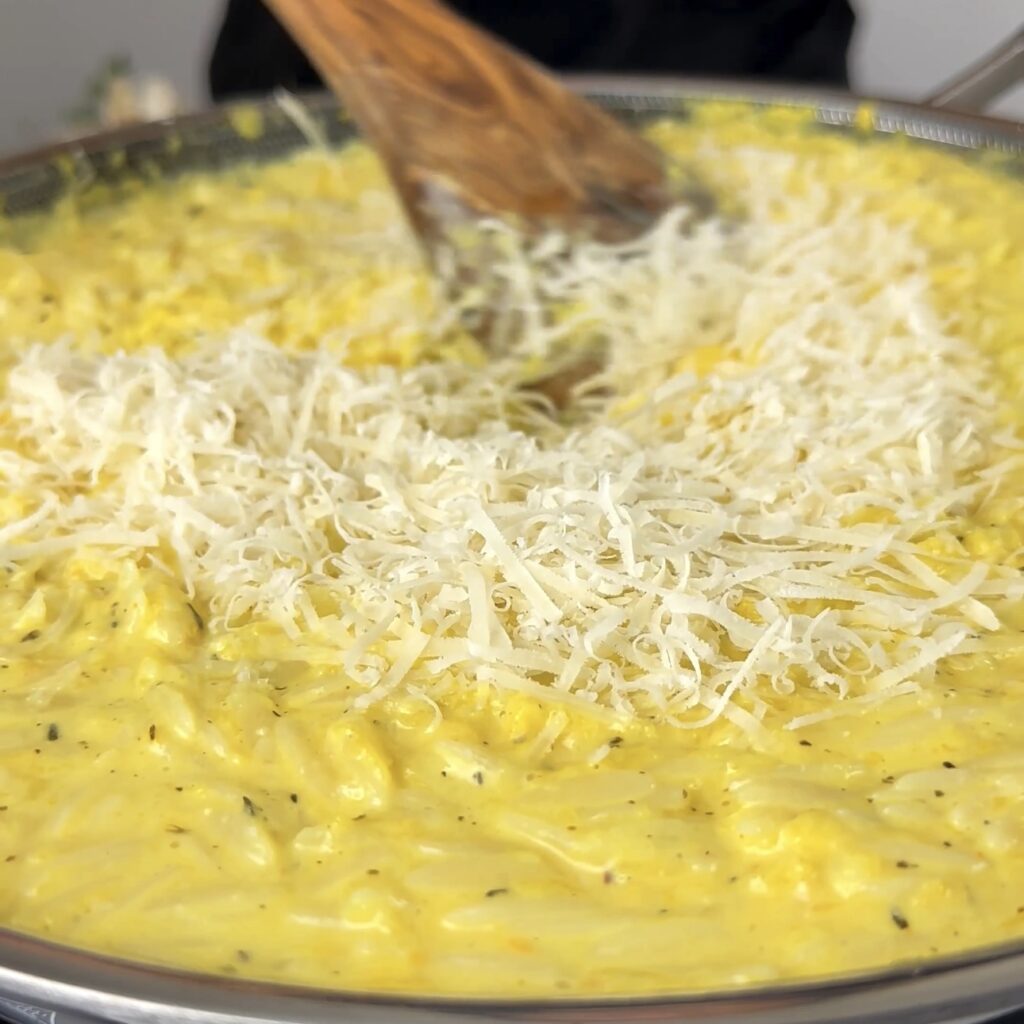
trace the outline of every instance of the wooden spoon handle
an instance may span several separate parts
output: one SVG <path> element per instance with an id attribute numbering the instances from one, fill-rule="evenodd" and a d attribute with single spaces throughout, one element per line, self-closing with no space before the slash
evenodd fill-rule
<path id="1" fill-rule="evenodd" d="M 452 211 L 438 208 L 452 194 L 475 213 L 518 214 L 526 226 L 583 229 L 610 240 L 636 233 L 668 203 L 662 159 L 657 150 L 511 49 L 464 21 L 436 0 L 268 0 L 346 106 L 383 159 L 419 233 L 429 235 Z"/>

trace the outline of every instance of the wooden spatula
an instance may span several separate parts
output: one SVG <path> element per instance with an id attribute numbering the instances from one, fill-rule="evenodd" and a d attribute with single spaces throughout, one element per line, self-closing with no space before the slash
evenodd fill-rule
<path id="1" fill-rule="evenodd" d="M 560 230 L 570 235 L 617 242 L 637 235 L 673 201 L 660 152 L 599 109 L 582 99 L 526 58 L 466 22 L 436 0 L 268 0 L 270 4 L 347 107 L 384 162 L 411 221 L 431 256 L 449 244 L 453 226 L 487 216 L 511 217 L 526 231 Z"/>

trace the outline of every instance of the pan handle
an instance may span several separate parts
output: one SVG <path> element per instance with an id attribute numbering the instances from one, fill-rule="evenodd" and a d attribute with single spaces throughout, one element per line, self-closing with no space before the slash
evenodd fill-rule
<path id="1" fill-rule="evenodd" d="M 974 64 L 950 80 L 923 101 L 934 108 L 968 111 L 981 110 L 1007 90 L 1024 80 L 1024 26 L 1012 37 Z"/>

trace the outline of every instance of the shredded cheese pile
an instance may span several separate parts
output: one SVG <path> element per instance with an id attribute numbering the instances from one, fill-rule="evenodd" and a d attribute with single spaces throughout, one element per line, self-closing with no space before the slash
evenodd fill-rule
<path id="1" fill-rule="evenodd" d="M 749 730 L 798 687 L 864 703 L 909 692 L 973 633 L 998 628 L 989 599 L 1017 591 L 1006 569 L 924 555 L 921 543 L 989 491 L 1019 454 L 999 432 L 991 384 L 979 353 L 944 331 L 930 304 L 923 258 L 910 239 L 852 205 L 833 210 L 825 193 L 794 196 L 765 184 L 786 177 L 785 159 L 748 153 L 751 183 L 744 220 L 706 222 L 681 232 L 679 212 L 630 247 L 581 246 L 559 269 L 537 276 L 524 256 L 502 269 L 524 326 L 514 351 L 479 368 L 444 362 L 408 369 L 347 367 L 335 353 L 286 354 L 250 324 L 177 360 L 160 351 L 90 356 L 67 344 L 29 347 L 10 371 L 0 415 L 9 444 L 0 461 L 8 487 L 39 499 L 31 515 L 0 528 L 0 557 L 8 565 L 86 545 L 145 552 L 203 602 L 216 629 L 264 620 L 323 648 L 362 690 L 356 704 L 366 706 L 390 692 L 454 677 L 698 727 L 723 717 Z M 580 332 L 601 336 L 608 372 L 589 383 L 572 424 L 549 419 L 518 386 L 521 360 L 541 358 Z M 568 313 L 551 321 L 552 301 Z M 426 321 L 409 329 L 440 331 Z"/>

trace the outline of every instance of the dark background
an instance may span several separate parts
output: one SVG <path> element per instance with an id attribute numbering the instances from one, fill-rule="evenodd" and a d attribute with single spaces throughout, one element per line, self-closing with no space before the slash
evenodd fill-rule
<path id="1" fill-rule="evenodd" d="M 556 71 L 681 74 L 759 78 L 844 87 L 848 84 L 847 54 L 855 22 L 849 0 L 448 0 L 450 6 Z M 208 72 L 214 99 L 267 92 L 279 87 L 301 92 L 321 85 L 312 67 L 260 0 L 228 0 Z"/>

